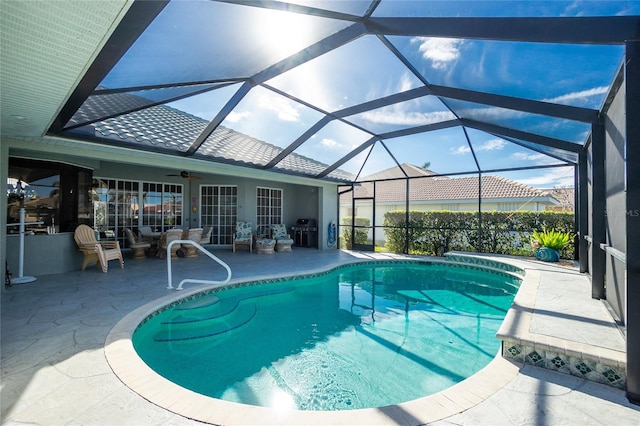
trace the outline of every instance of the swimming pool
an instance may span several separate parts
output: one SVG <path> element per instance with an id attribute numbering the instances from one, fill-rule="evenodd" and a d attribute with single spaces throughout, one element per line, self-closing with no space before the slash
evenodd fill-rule
<path id="1" fill-rule="evenodd" d="M 156 312 L 140 325 L 133 336 L 133 343 L 141 358 L 153 369 L 173 382 L 198 393 L 229 401 L 262 406 L 295 408 L 301 410 L 347 410 L 391 405 L 436 393 L 474 374 L 494 358 L 500 346 L 495 334 L 518 288 L 519 279 L 512 274 L 438 262 L 404 262 L 354 264 L 313 276 L 246 283 L 239 287 L 200 294 Z"/>

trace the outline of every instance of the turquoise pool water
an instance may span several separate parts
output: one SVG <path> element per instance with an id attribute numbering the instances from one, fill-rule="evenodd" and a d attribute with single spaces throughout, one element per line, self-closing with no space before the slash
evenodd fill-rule
<path id="1" fill-rule="evenodd" d="M 140 357 L 159 374 L 184 387 L 212 397 L 245 404 L 305 410 L 344 410 L 392 405 L 433 394 L 469 377 L 489 363 L 498 352 L 500 344 L 495 335 L 517 291 L 519 280 L 508 274 L 485 271 L 475 267 L 460 267 L 435 263 L 387 263 L 343 267 L 317 276 L 252 284 L 209 293 L 172 306 L 150 317 L 134 332 L 133 343 Z"/>

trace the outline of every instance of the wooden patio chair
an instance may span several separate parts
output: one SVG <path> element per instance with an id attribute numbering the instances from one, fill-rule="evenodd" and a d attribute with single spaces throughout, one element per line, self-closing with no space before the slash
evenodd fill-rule
<path id="1" fill-rule="evenodd" d="M 202 236 L 203 228 L 190 228 L 187 233 L 186 239 L 193 241 L 199 244 L 201 240 Z M 198 256 L 198 249 L 194 245 L 188 244 L 182 244 L 182 250 L 185 254 L 185 257 L 189 258 Z"/>
<path id="2" fill-rule="evenodd" d="M 166 251 L 169 244 L 173 241 L 182 239 L 184 230 L 177 228 L 172 228 L 163 233 L 159 241 L 159 247 L 158 256 L 163 259 L 166 257 Z M 179 244 L 174 244 L 171 249 L 171 259 L 178 259 L 177 251 L 181 248 Z"/>
<path id="3" fill-rule="evenodd" d="M 210 244 L 213 227 L 209 226 L 210 227 L 204 227 L 203 230 L 200 242 L 198 243 L 201 245 Z"/>
<path id="4" fill-rule="evenodd" d="M 118 241 L 97 241 L 95 231 L 87 225 L 80 224 L 74 232 L 74 239 L 80 250 L 83 254 L 84 258 L 81 268 L 83 272 L 89 263 L 96 263 L 96 267 L 101 265 L 103 272 L 107 272 L 107 264 L 108 260 L 119 259 L 122 268 L 124 265 L 120 246 Z M 99 251 L 95 248 L 99 245 Z"/>
<path id="5" fill-rule="evenodd" d="M 133 232 L 129 228 L 125 228 L 124 230 L 127 241 L 127 245 L 132 251 L 133 259 L 146 259 L 146 250 L 150 249 L 152 243 L 148 242 L 143 242 L 138 240 Z"/>

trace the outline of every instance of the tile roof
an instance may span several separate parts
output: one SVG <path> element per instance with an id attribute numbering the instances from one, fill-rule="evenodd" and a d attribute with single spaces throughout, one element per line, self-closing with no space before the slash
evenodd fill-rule
<path id="1" fill-rule="evenodd" d="M 424 178 L 410 179 L 409 188 L 410 193 L 409 200 L 414 201 L 438 201 L 471 200 L 478 199 L 478 176 L 456 178 L 442 177 L 430 177 L 435 173 L 407 164 L 402 164 L 403 170 L 420 169 L 427 173 Z M 545 199 L 545 201 L 553 202 L 551 195 L 546 191 L 534 188 L 499 176 L 485 175 L 482 179 L 482 199 Z M 376 182 L 376 202 L 405 202 L 406 183 L 404 179 Z M 367 182 L 355 187 L 355 196 L 360 197 L 372 196 L 372 185 Z M 392 176 L 395 172 L 387 170 L 370 176 Z M 343 200 L 349 199 L 349 195 L 343 195 Z M 396 174 L 401 172 L 396 170 Z"/>
<path id="2" fill-rule="evenodd" d="M 95 136 L 132 144 L 139 146 L 156 147 L 185 153 L 195 140 L 208 125 L 209 121 L 165 105 L 159 105 L 120 115 L 90 124 Z M 223 126 L 218 126 L 215 130 L 204 142 L 195 156 L 201 156 L 221 162 L 243 165 L 264 166 L 282 152 L 282 148 Z M 119 112 L 132 110 L 149 103 L 148 99 L 126 93 L 118 93 L 91 96 L 73 118 L 71 124 L 75 125 L 90 121 L 109 110 L 112 116 Z M 279 162 L 272 170 L 308 176 L 314 176 L 326 169 L 328 165 L 297 154 L 292 153 Z M 351 181 L 356 177 L 351 174 L 338 169 L 331 173 L 331 178 L 338 180 Z"/>

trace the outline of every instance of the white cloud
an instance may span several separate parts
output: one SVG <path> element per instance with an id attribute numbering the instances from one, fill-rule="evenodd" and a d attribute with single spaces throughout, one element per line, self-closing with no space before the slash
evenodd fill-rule
<path id="1" fill-rule="evenodd" d="M 321 144 L 323 147 L 331 149 L 336 147 L 339 145 L 338 142 L 332 139 L 328 138 L 324 138 L 323 140 L 322 138 Z"/>
<path id="2" fill-rule="evenodd" d="M 573 167 L 563 167 L 545 171 L 539 175 L 528 178 L 517 179 L 518 182 L 527 185 L 540 188 L 551 188 L 565 186 L 573 186 L 575 182 L 574 180 Z"/>
<path id="3" fill-rule="evenodd" d="M 540 153 L 536 154 L 527 153 L 523 152 L 516 152 L 511 155 L 512 159 L 520 161 L 539 161 L 545 159 L 550 157 Z"/>
<path id="4" fill-rule="evenodd" d="M 236 123 L 250 116 L 250 112 L 244 111 L 246 112 L 238 112 L 232 111 L 227 115 L 226 120 L 230 121 L 231 122 Z"/>
<path id="5" fill-rule="evenodd" d="M 262 108 L 275 112 L 278 118 L 283 121 L 295 122 L 299 120 L 299 112 L 291 102 L 285 98 L 273 96 L 261 96 L 257 104 Z"/>
<path id="6" fill-rule="evenodd" d="M 521 161 L 532 162 L 536 165 L 555 164 L 559 163 L 559 160 L 549 156 L 542 153 L 533 153 L 525 152 L 519 151 L 521 152 L 516 152 L 511 155 L 510 158 L 515 161 Z"/>
<path id="7" fill-rule="evenodd" d="M 607 93 L 609 87 L 605 86 L 602 86 L 594 88 L 577 92 L 574 92 L 549 99 L 545 99 L 546 102 L 560 103 L 569 101 L 574 100 L 579 100 Z"/>
<path id="8" fill-rule="evenodd" d="M 431 61 L 433 69 L 444 69 L 448 63 L 457 60 L 460 55 L 460 45 L 462 44 L 462 40 L 454 39 L 430 38 L 422 37 L 414 37 L 411 42 L 420 43 L 419 50 L 422 54 L 423 58 Z"/>
<path id="9" fill-rule="evenodd" d="M 417 126 L 435 123 L 455 119 L 455 115 L 448 111 L 436 111 L 427 113 L 413 112 L 408 112 L 395 108 L 385 108 L 380 110 L 370 111 L 362 114 L 362 118 L 373 123 L 378 123 L 402 125 Z"/>
<path id="10" fill-rule="evenodd" d="M 456 148 L 451 148 L 450 150 L 451 154 L 456 155 L 460 155 L 465 154 L 471 152 L 471 150 L 469 146 L 467 145 L 462 145 Z"/>
<path id="11" fill-rule="evenodd" d="M 489 151 L 500 150 L 504 148 L 506 144 L 505 140 L 499 139 L 491 139 L 477 146 L 474 145 L 474 149 L 476 152 L 481 151 Z M 470 146 L 466 145 L 462 145 L 455 148 L 450 149 L 451 154 L 456 155 L 460 155 L 465 154 L 471 152 Z"/>
<path id="12" fill-rule="evenodd" d="M 486 151 L 499 150 L 503 149 L 506 144 L 505 140 L 499 139 L 491 139 L 476 148 L 477 151 Z"/>

